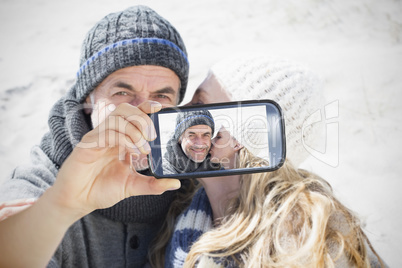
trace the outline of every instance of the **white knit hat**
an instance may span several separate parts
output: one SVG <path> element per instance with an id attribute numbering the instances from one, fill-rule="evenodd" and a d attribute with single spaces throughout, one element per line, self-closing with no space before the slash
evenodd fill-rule
<path id="1" fill-rule="evenodd" d="M 218 132 L 223 126 L 228 131 L 229 131 L 231 136 L 236 139 L 239 143 L 245 147 L 254 155 L 269 160 L 268 134 L 267 127 L 267 121 L 263 122 L 262 120 L 256 120 L 251 117 L 247 118 L 238 124 L 231 126 L 227 122 L 223 121 L 218 123 L 216 130 Z"/>
<path id="2" fill-rule="evenodd" d="M 307 118 L 319 109 L 323 102 L 321 83 L 317 76 L 306 68 L 298 64 L 289 61 L 264 57 L 238 57 L 224 59 L 213 66 L 210 70 L 224 89 L 231 94 L 231 99 L 235 101 L 248 100 L 270 99 L 276 101 L 281 107 L 284 114 L 285 121 L 287 153 L 287 157 L 297 168 L 308 156 L 308 152 L 303 146 L 302 138 L 308 144 L 313 144 L 313 142 L 320 133 L 320 125 L 314 124 L 304 128 L 303 135 L 302 132 L 303 124 Z"/>
<path id="3" fill-rule="evenodd" d="M 236 139 L 240 139 L 241 144 L 245 146 L 253 155 L 262 157 L 263 158 L 269 160 L 268 152 L 269 148 L 268 145 L 268 141 L 267 122 L 264 123 L 260 120 L 254 120 L 250 121 L 245 121 L 239 128 L 238 133 Z"/>

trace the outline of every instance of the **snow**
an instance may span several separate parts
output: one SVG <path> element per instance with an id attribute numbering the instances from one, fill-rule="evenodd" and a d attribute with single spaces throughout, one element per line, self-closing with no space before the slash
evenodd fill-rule
<path id="1" fill-rule="evenodd" d="M 339 151 L 339 156 L 332 155 L 335 164 L 329 165 L 311 156 L 304 166 L 330 181 L 338 198 L 361 217 L 366 232 L 374 246 L 390 267 L 402 267 L 402 262 L 398 255 L 402 250 L 402 232 L 398 231 L 402 223 L 402 195 L 400 194 L 402 165 L 397 162 L 402 158 L 401 129 L 402 107 L 399 103 L 402 96 L 402 2 L 397 0 L 337 0 L 242 1 L 238 0 L 170 1 L 140 1 L 72 0 L 68 1 L 52 0 L 0 0 L 0 82 L 0 168 L 2 172 L 0 183 L 10 174 L 15 166 L 28 161 L 30 148 L 38 142 L 47 129 L 47 115 L 53 104 L 73 84 L 78 65 L 80 46 L 85 34 L 95 22 L 107 14 L 135 4 L 146 4 L 168 19 L 180 32 L 186 44 L 191 65 L 189 86 L 185 101 L 189 100 L 197 85 L 203 80 L 209 66 L 227 55 L 248 53 L 270 55 L 304 63 L 323 78 L 327 105 L 335 103 L 339 115 L 330 121 L 338 130 L 338 139 L 329 141 L 327 148 L 339 141 L 339 149 L 326 153 L 331 154 Z"/>

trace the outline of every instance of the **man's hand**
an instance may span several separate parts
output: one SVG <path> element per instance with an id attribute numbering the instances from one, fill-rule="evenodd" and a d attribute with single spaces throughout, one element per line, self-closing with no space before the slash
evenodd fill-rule
<path id="1" fill-rule="evenodd" d="M 146 155 L 151 151 L 148 142 L 156 138 L 155 128 L 147 113 L 158 112 L 162 107 L 158 102 L 147 101 L 136 107 L 129 104 L 121 104 L 98 126 L 86 134 L 61 167 L 55 183 L 51 190 L 56 203 L 64 208 L 71 209 L 83 215 L 87 214 L 96 209 L 109 207 L 130 196 L 160 194 L 168 190 L 176 189 L 180 187 L 179 179 L 157 179 L 153 177 L 141 175 L 132 168 L 132 155 Z"/>
<path id="2" fill-rule="evenodd" d="M 180 188 L 180 182 L 175 179 L 157 179 L 139 174 L 132 168 L 132 154 L 149 154 L 149 141 L 155 138 L 155 132 L 153 124 L 147 114 L 161 109 L 161 104 L 154 102 L 145 102 L 137 107 L 126 104 L 119 105 L 103 123 L 85 135 L 64 163 L 59 172 L 55 183 L 30 207 L 0 222 L 0 267 L 45 267 L 67 229 L 77 220 L 96 209 L 109 207 L 129 196 L 139 195 L 160 194 L 167 190 Z"/>

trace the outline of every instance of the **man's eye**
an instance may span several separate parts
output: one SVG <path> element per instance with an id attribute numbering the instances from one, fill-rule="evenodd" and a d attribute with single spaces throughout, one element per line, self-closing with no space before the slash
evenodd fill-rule
<path id="1" fill-rule="evenodd" d="M 151 96 L 152 100 L 155 100 L 162 103 L 170 103 L 171 101 L 171 97 L 165 94 L 156 94 Z"/>
<path id="2" fill-rule="evenodd" d="M 172 99 L 167 95 L 159 94 L 154 97 L 157 99 L 162 100 L 166 102 L 166 101 L 170 101 Z"/>
<path id="3" fill-rule="evenodd" d="M 121 91 L 117 92 L 113 95 L 122 96 L 127 96 L 128 94 L 128 93 L 124 91 Z"/>

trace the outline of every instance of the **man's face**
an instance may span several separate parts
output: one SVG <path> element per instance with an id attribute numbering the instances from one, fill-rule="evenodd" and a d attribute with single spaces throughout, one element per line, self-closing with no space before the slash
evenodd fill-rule
<path id="1" fill-rule="evenodd" d="M 104 121 L 107 116 L 111 113 L 110 109 L 105 109 L 111 104 L 118 106 L 119 104 L 126 103 L 136 106 L 147 100 L 151 100 L 159 102 L 165 107 L 173 106 L 177 105 L 179 97 L 180 79 L 172 70 L 164 67 L 147 65 L 141 66 L 134 66 L 121 69 L 112 73 L 96 87 L 92 94 L 87 98 L 86 102 L 94 105 L 91 115 L 92 124 L 94 128 Z"/>
<path id="2" fill-rule="evenodd" d="M 91 120 L 94 128 L 104 121 L 110 114 L 113 110 L 109 106 L 117 106 L 123 103 L 128 103 L 136 107 L 143 102 L 148 100 L 152 100 L 161 103 L 163 107 L 175 106 L 178 102 L 179 96 L 180 80 L 178 76 L 170 69 L 158 66 L 145 65 L 143 66 L 136 66 L 124 68 L 114 72 L 99 84 L 86 100 L 87 104 L 92 104 L 91 116 Z M 143 170 L 148 168 L 147 156 L 141 154 L 132 161 L 133 165 L 136 170 Z"/>
<path id="3" fill-rule="evenodd" d="M 180 138 L 178 143 L 181 143 L 181 148 L 188 158 L 197 163 L 203 162 L 209 152 L 211 146 L 211 142 L 212 130 L 210 126 L 204 125 L 196 125 L 186 129 Z"/>

